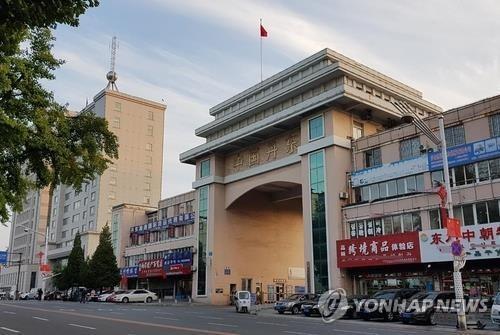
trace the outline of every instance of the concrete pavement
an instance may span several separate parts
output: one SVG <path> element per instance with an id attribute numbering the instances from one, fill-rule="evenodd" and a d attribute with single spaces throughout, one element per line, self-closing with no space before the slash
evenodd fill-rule
<path id="1" fill-rule="evenodd" d="M 464 333 L 460 333 L 452 327 L 404 325 L 400 323 L 366 322 L 359 320 L 342 320 L 329 324 L 323 323 L 320 318 L 310 318 L 288 315 L 279 315 L 268 309 L 262 310 L 255 315 L 236 313 L 232 307 L 178 305 L 172 306 L 159 306 L 140 304 L 118 304 L 96 303 L 82 304 L 70 302 L 52 302 L 25 301 L 21 302 L 8 302 L 0 303 L 0 334 L 16 335 L 65 334 L 125 335 L 188 334 L 219 334 L 223 335 L 244 334 L 315 335 L 329 334 L 360 335 L 397 335 L 404 334 L 413 335 L 423 333 L 431 335 L 435 334 L 500 334 L 498 331 L 483 331 L 471 330 Z"/>

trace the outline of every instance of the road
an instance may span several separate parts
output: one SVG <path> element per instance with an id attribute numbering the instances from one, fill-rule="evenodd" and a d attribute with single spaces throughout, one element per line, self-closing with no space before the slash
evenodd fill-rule
<path id="1" fill-rule="evenodd" d="M 460 333 L 451 327 L 403 325 L 399 323 L 369 322 L 358 320 L 342 320 L 329 324 L 324 323 L 320 318 L 310 318 L 288 315 L 277 315 L 271 310 L 260 311 L 257 315 L 236 313 L 232 308 L 227 307 L 192 305 L 163 306 L 139 304 L 123 304 L 56 302 L 22 301 L 18 302 L 0 302 L 0 335 L 38 335 L 42 334 L 101 335 L 163 335 L 210 334 L 231 335 L 235 334 L 310 335 L 335 334 L 344 335 L 410 335 L 423 334 L 427 335 L 442 334 L 500 334 L 498 331 L 478 331 L 474 330 Z"/>

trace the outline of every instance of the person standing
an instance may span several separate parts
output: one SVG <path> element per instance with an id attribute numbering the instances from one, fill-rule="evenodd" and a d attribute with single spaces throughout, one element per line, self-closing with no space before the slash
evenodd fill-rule
<path id="1" fill-rule="evenodd" d="M 85 303 L 86 301 L 87 294 L 87 290 L 84 288 L 83 287 L 80 291 L 80 303 Z"/>
<path id="2" fill-rule="evenodd" d="M 43 291 L 40 287 L 38 290 L 38 300 L 40 301 L 42 300 L 43 292 Z"/>

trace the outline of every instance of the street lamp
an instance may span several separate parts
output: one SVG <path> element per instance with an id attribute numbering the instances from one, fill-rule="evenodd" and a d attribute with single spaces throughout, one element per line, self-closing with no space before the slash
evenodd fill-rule
<path id="1" fill-rule="evenodd" d="M 39 232 L 31 228 L 27 227 L 24 228 L 25 233 L 30 231 L 44 237 L 45 239 L 44 252 L 43 259 L 40 265 L 39 272 L 39 278 L 42 284 L 42 294 L 41 299 L 43 302 L 45 295 L 45 288 L 46 282 L 42 277 L 42 270 L 41 265 L 43 264 L 47 264 L 48 244 L 49 230 L 49 226 L 47 222 L 46 233 L 44 234 Z"/>
<path id="2" fill-rule="evenodd" d="M 405 123 L 412 123 L 434 143 L 441 148 L 441 151 L 443 163 L 443 170 L 444 182 L 447 195 L 446 202 L 446 206 L 448 210 L 448 217 L 453 218 L 453 209 L 449 173 L 447 152 L 447 148 L 444 125 L 444 119 L 443 115 L 439 115 L 438 119 L 439 129 L 439 139 L 431 130 L 415 113 L 412 109 L 406 102 L 397 101 L 392 103 L 401 114 L 401 121 Z M 460 302 L 460 307 L 457 313 L 457 325 L 460 330 L 467 330 L 467 325 L 465 313 L 465 305 L 463 293 L 462 278 L 460 270 L 464 266 L 465 262 L 454 257 L 453 263 L 454 273 L 453 271 L 454 287 L 456 300 Z"/>

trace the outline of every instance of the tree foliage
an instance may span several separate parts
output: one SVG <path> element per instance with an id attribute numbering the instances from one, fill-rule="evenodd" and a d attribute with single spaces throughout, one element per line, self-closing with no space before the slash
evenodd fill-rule
<path id="1" fill-rule="evenodd" d="M 89 263 L 90 282 L 94 288 L 114 287 L 120 282 L 120 276 L 115 255 L 113 251 L 110 229 L 106 224 L 100 233 L 99 244 Z"/>
<path id="2" fill-rule="evenodd" d="M 118 157 L 118 147 L 116 135 L 109 131 L 107 121 L 88 111 L 75 115 L 70 115 L 65 107 L 56 102 L 52 93 L 43 87 L 43 82 L 54 79 L 54 71 L 64 62 L 55 58 L 51 52 L 54 39 L 51 31 L 58 23 L 78 25 L 78 18 L 87 8 L 97 6 L 99 1 L 88 0 L 26 1 L 0 1 L 0 221 L 5 222 L 8 218 L 8 207 L 19 212 L 22 208 L 22 201 L 30 187 L 41 188 L 63 183 L 80 189 L 82 183 L 94 178 L 96 174 L 102 174 L 111 160 Z"/>
<path id="3" fill-rule="evenodd" d="M 66 288 L 77 286 L 85 285 L 86 278 L 88 274 L 87 264 L 84 258 L 84 254 L 83 250 L 81 246 L 81 240 L 80 235 L 81 234 L 77 233 L 74 238 L 73 247 L 69 256 L 67 266 L 63 269 L 61 274 L 62 278 L 60 278 L 62 286 Z"/>

